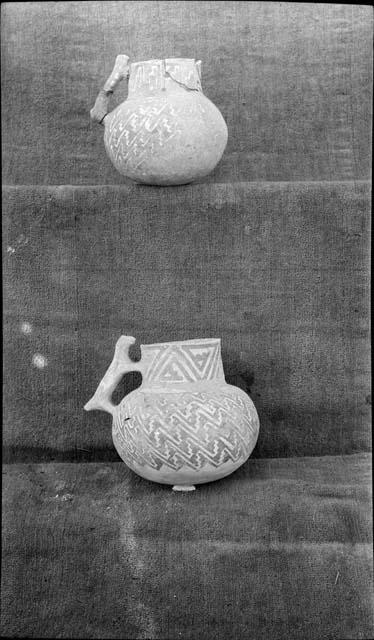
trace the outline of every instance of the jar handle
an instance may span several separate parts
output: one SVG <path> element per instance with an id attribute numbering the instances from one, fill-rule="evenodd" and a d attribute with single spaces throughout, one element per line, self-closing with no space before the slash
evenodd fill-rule
<path id="1" fill-rule="evenodd" d="M 201 73 L 201 69 L 202 61 L 200 60 L 198 60 L 195 64 L 196 67 L 198 72 L 200 82 L 201 84 L 202 77 Z"/>
<path id="2" fill-rule="evenodd" d="M 141 363 L 132 361 L 129 356 L 129 349 L 131 345 L 135 343 L 135 338 L 128 336 L 121 336 L 118 340 L 115 347 L 115 353 L 112 361 L 97 389 L 93 397 L 88 401 L 84 407 L 85 411 L 96 410 L 103 410 L 113 415 L 117 407 L 111 400 L 112 394 L 125 373 L 133 371 L 138 371 L 142 372 L 143 367 Z"/>
<path id="3" fill-rule="evenodd" d="M 106 82 L 103 88 L 99 92 L 94 105 L 90 112 L 90 116 L 93 121 L 102 124 L 105 117 L 109 111 L 109 103 L 110 97 L 116 87 L 122 79 L 128 78 L 129 74 L 129 64 L 128 66 L 129 56 L 125 55 L 118 55 L 116 58 L 113 70 Z"/>

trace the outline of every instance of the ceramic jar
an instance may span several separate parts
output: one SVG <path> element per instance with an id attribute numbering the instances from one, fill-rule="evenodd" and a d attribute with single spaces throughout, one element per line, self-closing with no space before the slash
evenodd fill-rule
<path id="1" fill-rule="evenodd" d="M 136 473 L 150 481 L 172 485 L 174 490 L 193 490 L 195 485 L 220 479 L 232 473 L 246 461 L 255 446 L 259 430 L 259 420 L 253 402 L 243 390 L 226 383 L 224 376 L 219 339 L 204 339 L 146 345 L 141 345 L 141 361 L 135 362 L 129 358 L 129 346 L 135 342 L 133 337 L 121 336 L 116 345 L 114 358 L 92 399 L 85 406 L 86 410 L 101 409 L 113 415 L 112 435 L 114 444 L 122 460 Z M 112 404 L 111 395 L 124 373 L 137 370 L 142 374 L 142 385 L 129 394 L 117 405 Z"/>
<path id="2" fill-rule="evenodd" d="M 215 167 L 221 158 L 227 143 L 227 126 L 219 110 L 202 92 L 201 81 L 201 63 L 192 59 L 176 58 L 144 61 L 128 64 L 128 55 L 117 56 L 114 69 L 98 96 L 94 107 L 91 111 L 91 119 L 104 125 L 104 142 L 107 154 L 118 171 L 135 182 L 156 185 L 176 185 L 189 183 L 210 173 Z M 127 99 L 109 114 L 108 109 L 109 97 L 122 78 L 129 78 Z"/>

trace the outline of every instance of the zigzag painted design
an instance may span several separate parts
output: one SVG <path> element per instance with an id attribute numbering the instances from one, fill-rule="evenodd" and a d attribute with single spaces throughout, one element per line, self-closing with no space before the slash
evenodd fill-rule
<path id="1" fill-rule="evenodd" d="M 245 460 L 253 448 L 257 438 L 259 428 L 258 417 L 251 400 L 242 393 L 229 391 L 224 386 L 214 392 L 171 393 L 167 394 L 135 391 L 122 402 L 113 427 L 113 438 L 117 449 L 123 459 L 130 467 L 134 464 L 159 469 L 164 465 L 174 470 L 187 467 L 198 471 L 207 464 L 217 467 L 229 461 L 234 463 Z"/>
<path id="2" fill-rule="evenodd" d="M 137 168 L 145 154 L 164 146 L 168 141 L 177 135 L 180 131 L 173 107 L 166 102 L 154 100 L 146 107 L 139 105 L 126 116 L 121 108 L 113 117 L 106 138 L 106 143 L 116 163 L 125 163 L 130 168 Z"/>
<path id="3" fill-rule="evenodd" d="M 196 382 L 200 380 L 213 380 L 219 377 L 223 378 L 223 370 L 220 355 L 220 347 L 216 340 L 211 342 L 191 345 L 175 344 L 147 347 L 147 354 L 151 352 L 150 362 L 144 375 L 145 381 L 153 383 L 176 382 L 176 383 L 189 382 Z"/>

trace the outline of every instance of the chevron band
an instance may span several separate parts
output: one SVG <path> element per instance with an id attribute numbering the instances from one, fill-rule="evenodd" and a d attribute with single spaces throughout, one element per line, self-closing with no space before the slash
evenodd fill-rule
<path id="1" fill-rule="evenodd" d="M 163 345 L 149 345 L 142 348 L 142 359 L 146 365 L 143 378 L 145 384 L 155 384 L 196 382 L 201 381 L 224 380 L 219 340 L 201 342 L 171 343 Z"/>
<path id="2" fill-rule="evenodd" d="M 228 461 L 237 462 L 246 460 L 257 440 L 259 425 L 256 411 L 250 398 L 245 394 L 224 384 L 213 392 L 171 393 L 147 393 L 137 390 L 125 398 L 121 405 L 113 426 L 113 437 L 115 445 L 122 459 L 131 467 L 133 463 L 159 470 L 164 465 L 176 471 L 184 467 L 198 471 L 208 464 L 218 467 Z"/>

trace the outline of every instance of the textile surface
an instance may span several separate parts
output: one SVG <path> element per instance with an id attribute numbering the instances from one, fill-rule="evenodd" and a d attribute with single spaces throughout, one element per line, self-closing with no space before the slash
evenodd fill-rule
<path id="1" fill-rule="evenodd" d="M 369 328 L 369 265 L 373 8 L 354 5 L 269 2 L 7 2 L 1 5 L 2 88 L 4 353 L 3 514 L 1 634 L 7 637 L 177 639 L 363 640 L 374 636 L 372 586 L 372 537 Z M 226 380 L 250 393 L 260 416 L 260 436 L 252 457 L 234 475 L 185 495 L 140 479 L 120 462 L 112 443 L 109 415 L 82 411 L 111 361 L 116 340 L 123 333 L 138 338 L 132 357 L 139 358 L 139 343 L 220 336 Z M 163 189 L 134 185 L 116 173 L 103 149 L 103 129 L 90 123 L 89 112 L 119 53 L 129 54 L 131 61 L 170 57 L 202 59 L 203 90 L 224 115 L 229 131 L 228 147 L 214 172 L 198 184 Z M 114 396 L 116 401 L 141 383 L 140 373 L 125 376 Z M 113 107 L 126 97 L 124 82 L 112 98 Z"/>
<path id="2" fill-rule="evenodd" d="M 236 473 L 222 481 L 203 486 L 191 494 L 175 494 L 170 488 L 141 480 L 121 463 L 72 463 L 16 464 L 5 466 L 4 487 L 6 517 L 3 526 L 3 624 L 11 637 L 206 639 L 213 640 L 242 639 L 304 640 L 373 638 L 371 518 L 370 509 L 370 462 L 368 453 L 348 456 L 250 460 Z"/>
<path id="3" fill-rule="evenodd" d="M 115 343 L 120 334 L 133 335 L 143 344 L 192 338 L 221 337 L 225 374 L 251 394 L 261 418 L 261 432 L 254 456 L 326 455 L 370 450 L 369 254 L 369 209 L 370 185 L 366 181 L 335 183 L 288 183 L 196 185 L 166 189 L 151 187 L 8 187 L 4 190 L 5 292 L 6 417 L 3 441 L 10 459 L 48 459 L 54 455 L 66 459 L 116 459 L 111 438 L 110 416 L 96 412 L 87 414 L 81 409 L 95 391 L 113 356 Z M 117 399 L 140 383 L 140 374 L 128 374 L 118 391 Z M 44 358 L 45 367 L 38 367 L 38 354 Z"/>

